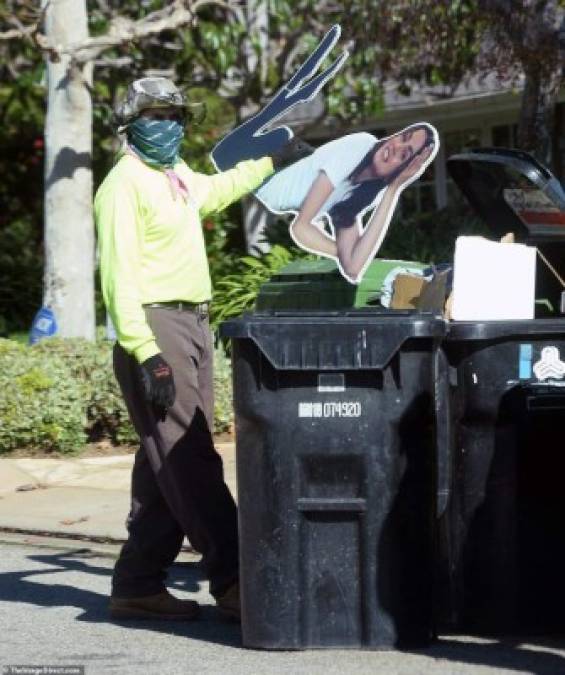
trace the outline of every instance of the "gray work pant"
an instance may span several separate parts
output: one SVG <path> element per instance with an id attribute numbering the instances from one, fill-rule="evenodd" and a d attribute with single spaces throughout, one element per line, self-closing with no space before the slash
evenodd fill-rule
<path id="1" fill-rule="evenodd" d="M 236 506 L 224 481 L 222 460 L 214 448 L 211 432 L 213 425 L 213 350 L 207 315 L 196 311 L 146 307 L 146 317 L 164 357 L 172 368 L 176 391 L 175 403 L 163 420 L 144 399 L 138 363 L 117 344 L 114 350 L 114 370 L 141 444 L 136 454 L 132 475 L 131 508 L 127 521 L 128 538 L 115 565 L 112 582 L 112 594 L 116 597 L 134 597 L 158 593 L 163 590 L 167 569 L 177 557 L 185 535 L 195 550 L 202 554 L 202 562 L 210 583 L 210 593 L 215 596 L 221 595 L 238 577 L 238 543 Z"/>

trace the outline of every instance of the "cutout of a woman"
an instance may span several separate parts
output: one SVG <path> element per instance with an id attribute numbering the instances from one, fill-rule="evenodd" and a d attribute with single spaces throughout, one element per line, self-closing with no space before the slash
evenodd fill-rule
<path id="1" fill-rule="evenodd" d="M 270 177 L 255 193 L 262 203 L 275 214 L 297 213 L 290 226 L 290 235 L 300 247 L 315 254 L 335 259 L 344 277 L 352 283 L 359 283 L 365 270 L 375 255 L 385 235 L 401 191 L 420 176 L 435 156 L 439 147 L 438 134 L 434 127 L 424 122 L 411 125 L 391 136 L 381 140 L 366 132 L 350 134 L 325 144 L 306 157 Z M 331 235 L 324 230 L 324 218 L 330 223 Z M 371 209 L 375 209 L 364 226 L 363 217 Z"/>

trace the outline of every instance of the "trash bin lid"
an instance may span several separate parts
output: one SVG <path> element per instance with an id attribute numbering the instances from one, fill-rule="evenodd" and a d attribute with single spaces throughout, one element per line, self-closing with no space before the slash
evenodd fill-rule
<path id="1" fill-rule="evenodd" d="M 418 313 L 407 311 L 384 311 L 379 314 L 369 310 L 352 310 L 345 312 L 274 312 L 269 316 L 250 314 L 222 323 L 220 327 L 220 336 L 233 339 L 251 339 L 257 346 L 273 367 L 279 370 L 383 370 L 407 341 L 413 339 L 425 339 L 431 342 L 437 342 L 445 335 L 446 325 L 442 318 L 431 313 Z"/>
<path id="2" fill-rule="evenodd" d="M 356 285 L 347 282 L 340 272 L 334 260 L 302 260 L 292 261 L 263 284 L 256 299 L 256 312 L 279 310 L 333 310 L 375 306 L 380 309 L 379 301 L 383 290 L 383 283 L 388 273 L 395 268 L 422 269 L 429 266 L 425 263 L 395 260 L 375 259 L 368 267 L 360 284 Z"/>
<path id="3" fill-rule="evenodd" d="M 447 342 L 463 340 L 468 341 L 518 341 L 522 340 L 537 341 L 545 339 L 543 338 L 565 340 L 565 325 L 563 319 L 537 319 L 535 320 L 509 321 L 453 321 L 449 323 L 447 335 L 445 339 Z"/>
<path id="4" fill-rule="evenodd" d="M 473 208 L 487 224 L 496 236 L 500 237 L 509 232 L 514 232 L 517 240 L 532 244 L 543 243 L 565 243 L 565 192 L 556 177 L 532 156 L 524 151 L 499 148 L 481 148 L 450 157 L 447 162 L 448 171 Z"/>

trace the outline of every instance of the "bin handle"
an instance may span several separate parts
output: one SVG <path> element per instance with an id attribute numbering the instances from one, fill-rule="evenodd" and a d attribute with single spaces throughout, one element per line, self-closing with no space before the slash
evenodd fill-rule
<path id="1" fill-rule="evenodd" d="M 436 518 L 441 517 L 446 510 L 451 494 L 452 466 L 451 447 L 452 429 L 450 400 L 449 365 L 446 356 L 442 349 L 437 349 L 434 358 L 434 398 L 436 425 Z"/>

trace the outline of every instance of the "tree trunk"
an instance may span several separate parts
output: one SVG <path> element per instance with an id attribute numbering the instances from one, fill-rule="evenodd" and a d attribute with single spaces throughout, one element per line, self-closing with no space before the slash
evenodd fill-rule
<path id="1" fill-rule="evenodd" d="M 534 64 L 525 69 L 525 83 L 521 106 L 518 130 L 518 144 L 520 148 L 530 152 L 545 165 L 550 166 L 552 161 L 551 152 L 552 145 L 551 140 L 554 123 L 554 111 L 559 89 L 560 73 L 556 72 L 550 73 L 544 72 L 538 65 Z"/>
<path id="2" fill-rule="evenodd" d="M 248 71 L 252 73 L 257 70 L 259 71 L 258 76 L 259 81 L 263 86 L 267 77 L 268 64 L 269 32 L 269 17 L 267 4 L 266 0 L 247 0 L 246 5 L 246 11 L 247 29 L 248 37 L 244 44 L 246 55 Z"/>
<path id="3" fill-rule="evenodd" d="M 266 0 L 248 0 L 246 4 L 247 38 L 244 46 L 249 74 L 257 73 L 258 80 L 262 89 L 267 77 L 269 49 L 269 22 L 268 9 Z M 249 197 L 242 201 L 243 224 L 247 254 L 256 255 L 268 252 L 270 248 L 269 244 L 264 240 L 268 217 L 268 212 L 256 199 Z M 239 111 L 239 117 L 242 118 L 242 111 Z"/>
<path id="4" fill-rule="evenodd" d="M 491 19 L 496 30 L 502 33 L 513 46 L 514 56 L 520 61 L 525 77 L 525 84 L 522 98 L 518 131 L 518 144 L 520 148 L 530 152 L 544 164 L 551 165 L 551 138 L 554 126 L 555 105 L 563 75 L 563 65 L 565 57 L 565 14 L 561 0 L 537 0 L 533 2 L 514 3 L 509 0 L 478 0 L 479 9 Z"/>
<path id="5" fill-rule="evenodd" d="M 75 67 L 66 55 L 57 62 L 47 61 L 48 96 L 45 129 L 45 198 L 44 207 L 45 237 L 44 305 L 53 309 L 58 326 L 58 335 L 65 337 L 83 337 L 93 341 L 95 335 L 94 290 L 94 235 L 92 209 L 92 177 L 91 164 L 92 142 L 92 102 L 91 98 L 92 64 Z M 61 47 L 88 37 L 86 0 L 50 0 L 46 12 L 46 33 L 52 43 Z"/>

